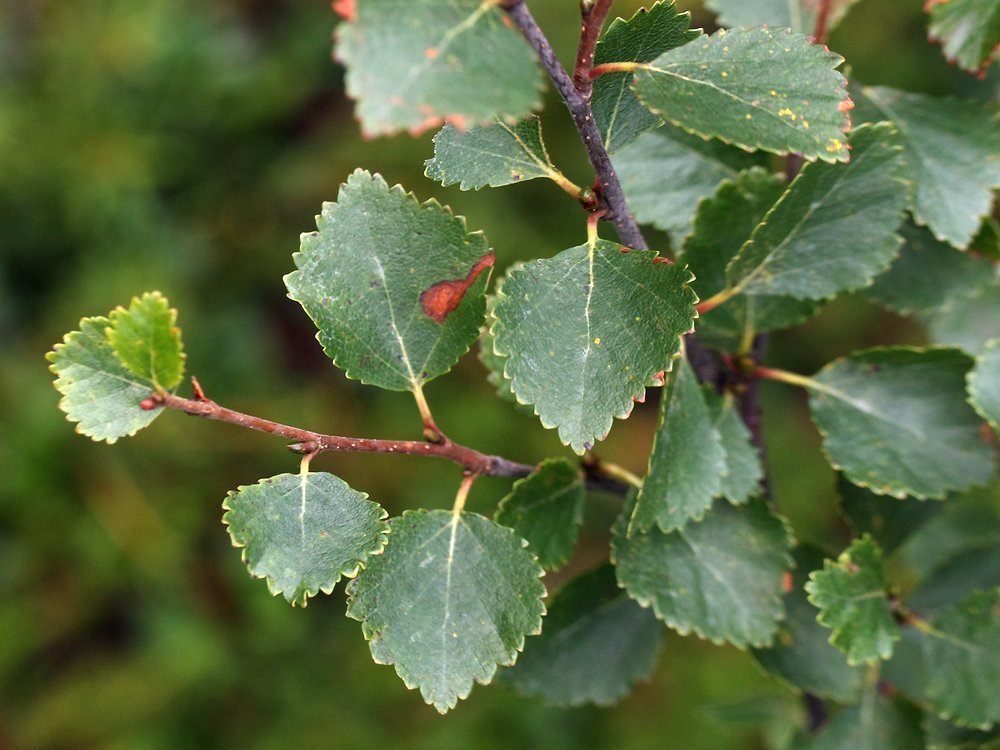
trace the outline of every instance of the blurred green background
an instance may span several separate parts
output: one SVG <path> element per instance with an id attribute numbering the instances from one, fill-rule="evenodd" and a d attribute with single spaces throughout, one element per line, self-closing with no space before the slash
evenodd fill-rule
<path id="1" fill-rule="evenodd" d="M 517 259 L 550 255 L 584 238 L 583 216 L 568 197 L 541 181 L 477 194 L 439 188 L 421 175 L 432 135 L 361 141 L 329 52 L 334 15 L 322 0 L 10 0 L 0 5 L 0 682 L 0 748 L 502 748 L 761 748 L 801 711 L 798 698 L 759 672 L 746 653 L 669 635 L 655 677 L 615 709 L 555 709 L 497 687 L 481 688 L 444 719 L 402 686 L 391 668 L 373 665 L 358 624 L 345 618 L 341 590 L 294 611 L 249 577 L 218 518 L 226 491 L 298 466 L 276 439 L 174 414 L 112 447 L 77 436 L 58 410 L 43 354 L 85 315 L 103 314 L 144 290 L 160 289 L 179 310 L 190 366 L 211 397 L 235 408 L 321 431 L 380 437 L 417 437 L 420 423 L 408 394 L 386 394 L 347 380 L 325 360 L 302 309 L 286 298 L 282 280 L 302 232 L 350 171 L 361 165 L 426 197 L 437 196 L 486 233 L 502 268 Z M 861 0 L 830 40 L 862 81 L 916 90 L 987 97 L 996 89 L 996 74 L 983 82 L 954 70 L 926 40 L 921 0 Z M 764 390 L 770 463 L 777 502 L 802 538 L 837 552 L 847 537 L 834 512 L 833 474 L 822 458 L 800 394 L 777 385 Z M 438 422 L 455 440 L 526 462 L 567 453 L 548 430 L 495 398 L 474 355 L 427 389 Z M 806 373 L 859 346 L 881 341 L 920 341 L 920 329 L 848 298 L 805 326 L 774 336 L 771 362 Z M 313 465 L 335 472 L 397 514 L 407 507 L 450 507 L 459 474 L 455 466 L 418 458 L 330 455 Z M 618 423 L 601 454 L 641 474 L 650 443 L 657 399 L 653 397 L 626 423 Z M 586 164 L 565 112 L 550 94 L 544 119 L 550 151 L 571 178 L 589 183 Z M 578 21 L 573 0 L 533 0 L 532 7 L 564 60 L 572 60 Z M 594 498 L 576 570 L 604 557 L 614 500 Z M 477 483 L 469 507 L 488 514 L 510 481 L 486 478 Z M 677 2 L 709 30 L 713 19 L 695 2 Z M 616 12 L 630 16 L 639 3 L 618 2 Z"/>

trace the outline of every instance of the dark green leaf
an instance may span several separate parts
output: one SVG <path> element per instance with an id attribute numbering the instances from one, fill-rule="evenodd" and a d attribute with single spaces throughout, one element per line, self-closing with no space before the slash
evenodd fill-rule
<path id="1" fill-rule="evenodd" d="M 494 677 L 497 665 L 513 665 L 527 635 L 540 633 L 545 591 L 539 577 L 544 573 L 521 539 L 512 531 L 473 513 L 418 509 L 391 520 L 391 542 L 382 554 L 373 558 L 349 587 L 348 616 L 361 621 L 375 662 L 393 665 L 408 688 L 419 688 L 424 699 L 442 714 L 468 695 L 475 681 L 485 685 Z"/>
<path id="2" fill-rule="evenodd" d="M 560 439 L 580 454 L 608 434 L 614 417 L 627 418 L 636 400 L 644 397 L 645 387 L 658 382 L 657 374 L 669 369 L 680 344 L 680 336 L 693 328 L 695 296 L 688 285 L 692 276 L 686 268 L 662 262 L 654 251 L 629 251 L 620 245 L 600 240 L 564 251 L 553 258 L 534 261 L 509 271 L 497 296 L 493 329 L 495 351 L 507 359 L 504 372 L 520 402 L 532 404 L 545 427 L 558 427 Z"/>
<path id="3" fill-rule="evenodd" d="M 811 603 L 820 609 L 818 620 L 821 624 L 833 630 L 830 643 L 844 651 L 850 664 L 871 663 L 891 657 L 894 641 L 899 640 L 899 628 L 893 617 L 886 594 L 886 586 L 882 564 L 882 551 L 870 536 L 866 534 L 852 543 L 835 562 L 826 560 L 823 570 L 813 572 L 805 587 Z"/>
<path id="4" fill-rule="evenodd" d="M 107 337 L 116 355 L 129 371 L 141 379 L 152 383 L 159 388 L 171 390 L 182 381 L 184 369 L 184 357 L 179 330 L 176 326 L 176 310 L 171 309 L 167 300 L 157 291 L 133 298 L 128 309 L 120 307 L 111 312 Z"/>
<path id="5" fill-rule="evenodd" d="M 630 20 L 618 18 L 613 21 L 597 45 L 594 58 L 595 64 L 614 62 L 650 62 L 667 50 L 681 46 L 701 35 L 701 31 L 689 29 L 690 13 L 678 13 L 672 0 L 660 0 L 647 9 L 641 7 Z M 609 154 L 632 142 L 642 132 L 659 125 L 662 121 L 641 105 L 630 89 L 631 76 L 626 73 L 611 73 L 600 76 L 594 81 L 591 104 L 594 119 L 602 134 L 604 145 Z"/>
<path id="6" fill-rule="evenodd" d="M 721 494 L 726 455 L 719 434 L 696 377 L 685 357 L 679 357 L 661 401 L 660 419 L 646 477 L 638 494 L 629 523 L 628 534 L 646 531 L 655 525 L 664 531 L 682 528 L 692 519 L 701 519 L 712 505 L 712 499 Z"/>
<path id="7" fill-rule="evenodd" d="M 988 589 L 1000 586 L 1000 541 L 991 545 L 973 546 L 960 552 L 938 567 L 931 571 L 907 597 L 907 604 L 926 614 L 952 604 L 977 590 Z"/>
<path id="8" fill-rule="evenodd" d="M 449 370 L 477 337 L 485 315 L 485 290 L 494 257 L 481 233 L 467 233 L 464 220 L 432 200 L 422 204 L 398 186 L 391 189 L 381 177 L 358 169 L 341 188 L 337 203 L 325 203 L 316 223 L 320 231 L 302 235 L 301 251 L 293 256 L 298 270 L 284 277 L 291 297 L 300 303 L 319 328 L 317 336 L 328 356 L 352 378 L 391 390 L 419 390 L 423 383 Z"/>
<path id="9" fill-rule="evenodd" d="M 928 0 L 926 6 L 930 12 L 929 35 L 932 41 L 941 41 L 948 60 L 971 72 L 984 72 L 1000 48 L 1000 0 Z"/>
<path id="10" fill-rule="evenodd" d="M 459 182 L 462 190 L 479 189 L 485 186 L 497 187 L 542 177 L 546 177 L 556 181 L 565 180 L 551 162 L 543 142 L 540 121 L 536 116 L 532 116 L 511 126 L 499 120 L 488 126 L 461 130 L 448 124 L 434 138 L 435 156 L 426 162 L 426 176 L 448 186 Z"/>
<path id="11" fill-rule="evenodd" d="M 923 734 L 920 724 L 920 713 L 911 706 L 881 694 L 873 687 L 864 693 L 860 704 L 846 708 L 834 717 L 813 740 L 806 746 L 807 750 L 915 750 L 924 747 Z"/>
<path id="12" fill-rule="evenodd" d="M 703 392 L 713 417 L 715 427 L 720 435 L 725 456 L 725 471 L 722 478 L 722 495 L 735 504 L 742 504 L 760 492 L 760 484 L 764 477 L 764 471 L 759 452 L 752 442 L 750 432 L 740 416 L 733 397 L 728 394 L 724 396 L 719 394 L 712 387 L 704 387 Z"/>
<path id="13" fill-rule="evenodd" d="M 627 694 L 636 682 L 647 678 L 653 669 L 663 633 L 663 626 L 649 610 L 642 608 L 617 586 L 614 570 L 609 564 L 573 580 L 553 596 L 541 637 L 530 640 L 514 668 L 501 674 L 501 679 L 525 694 L 538 696 L 555 705 L 572 706 L 588 703 L 611 705 Z"/>
<path id="14" fill-rule="evenodd" d="M 926 750 L 998 750 L 1000 746 L 1000 726 L 988 732 L 960 727 L 925 713 L 924 727 L 926 735 Z"/>
<path id="15" fill-rule="evenodd" d="M 643 135 L 615 155 L 613 162 L 629 203 L 637 219 L 667 231 L 676 243 L 690 232 L 692 220 L 701 200 L 710 197 L 722 180 L 735 177 L 739 171 L 761 161 L 756 157 L 716 141 L 706 141 L 671 125 L 665 125 Z"/>
<path id="16" fill-rule="evenodd" d="M 70 421 L 78 423 L 75 430 L 93 439 L 114 443 L 118 438 L 132 435 L 149 424 L 162 412 L 162 408 L 142 409 L 139 404 L 154 393 L 153 383 L 130 372 L 115 355 L 108 337 L 111 321 L 103 316 L 81 319 L 80 331 L 70 332 L 46 357 L 51 364 L 50 369 L 57 376 L 54 385 L 62 395 L 59 405 Z"/>
<path id="17" fill-rule="evenodd" d="M 994 275 L 964 294 L 953 294 L 945 307 L 920 316 L 927 327 L 930 339 L 935 343 L 958 347 L 973 355 L 979 355 L 992 340 L 1000 338 L 1000 275 Z M 1000 273 L 1000 265 L 995 265 L 996 270 Z"/>
<path id="18" fill-rule="evenodd" d="M 816 376 L 809 387 L 812 417 L 824 436 L 824 448 L 832 465 L 854 483 L 894 497 L 941 498 L 948 492 L 986 483 L 995 467 L 991 448 L 980 438 L 980 419 L 965 401 L 965 375 L 972 363 L 968 356 L 953 349 L 895 347 L 863 351 L 831 363 Z"/>
<path id="19" fill-rule="evenodd" d="M 305 606 L 308 598 L 320 592 L 330 593 L 342 576 L 354 577 L 371 556 L 380 554 L 385 545 L 389 526 L 384 520 L 387 514 L 383 508 L 332 474 L 307 472 L 299 474 L 281 474 L 231 492 L 224 502 L 223 522 L 227 525 L 234 546 L 243 548 L 243 558 L 252 576 L 266 579 L 272 595 L 282 594 L 289 603 Z"/>
<path id="20" fill-rule="evenodd" d="M 928 230 L 907 223 L 900 227 L 904 242 L 899 255 L 887 271 L 877 278 L 871 287 L 864 290 L 865 296 L 883 306 L 904 315 L 917 313 L 931 314 L 950 306 L 955 298 L 972 296 L 993 273 L 991 263 L 987 260 L 957 251 L 946 243 L 936 240 Z"/>
<path id="21" fill-rule="evenodd" d="M 865 286 L 892 263 L 902 239 L 894 232 L 902 221 L 906 197 L 901 154 L 893 128 L 885 124 L 854 129 L 850 138 L 852 158 L 847 165 L 807 164 L 787 191 L 767 214 L 726 270 L 729 285 L 750 294 L 787 295 L 802 299 L 822 299 Z"/>
<path id="22" fill-rule="evenodd" d="M 994 430 L 1000 433 L 1000 337 L 986 345 L 976 360 L 976 364 L 967 377 L 967 385 L 971 403 L 978 413 L 991 424 Z"/>
<path id="23" fill-rule="evenodd" d="M 540 75 L 534 55 L 517 30 L 505 24 L 505 14 L 496 3 L 477 0 L 408 0 L 405 4 L 389 0 L 367 0 L 356 4 L 356 17 L 338 28 L 335 56 L 347 67 L 345 82 L 348 95 L 357 101 L 356 114 L 366 135 L 373 136 L 408 130 L 417 133 L 446 119 L 457 125 L 483 124 L 497 116 L 506 120 L 523 117 L 539 106 Z"/>
<path id="24" fill-rule="evenodd" d="M 765 25 L 775 27 L 789 27 L 794 31 L 808 35 L 815 34 L 819 4 L 814 0 L 707 0 L 705 4 L 707 8 L 719 14 L 719 24 L 729 27 Z M 828 30 L 836 26 L 847 11 L 858 0 L 832 0 L 827 26 Z"/>
<path id="25" fill-rule="evenodd" d="M 781 518 L 769 512 L 763 502 L 756 501 L 737 507 L 719 501 L 700 522 L 690 522 L 682 529 L 666 533 L 655 527 L 644 533 L 626 534 L 627 520 L 631 513 L 627 505 L 615 528 L 612 543 L 612 557 L 620 584 L 643 606 L 651 606 L 658 617 L 682 634 L 692 632 L 714 642 L 729 642 L 741 648 L 768 644 L 774 636 L 783 613 L 781 594 L 783 577 L 793 563 L 789 551 L 792 541 L 788 527 Z"/>
<path id="26" fill-rule="evenodd" d="M 714 137 L 750 149 L 761 149 L 781 154 L 793 152 L 830 161 L 848 161 L 850 154 L 843 135 L 850 123 L 846 114 L 851 105 L 846 90 L 846 81 L 835 69 L 843 59 L 820 45 L 813 45 L 807 37 L 780 29 L 754 28 L 720 32 L 663 54 L 637 70 L 633 89 L 645 106 L 668 121 L 706 137 Z"/>
<path id="27" fill-rule="evenodd" d="M 905 157 L 905 175 L 911 185 L 910 207 L 918 224 L 926 224 L 937 238 L 961 249 L 967 247 L 992 206 L 992 190 L 1000 186 L 1000 112 L 994 105 L 979 101 L 938 98 L 879 87 L 863 87 L 858 102 L 858 116 L 865 121 L 890 120 L 897 126 Z"/>
<path id="28" fill-rule="evenodd" d="M 754 649 L 752 653 L 760 665 L 770 673 L 802 691 L 842 703 L 857 701 L 864 677 L 864 668 L 849 665 L 844 654 L 829 643 L 829 631 L 816 621 L 816 610 L 808 601 L 804 587 L 810 572 L 823 564 L 823 554 L 811 547 L 800 547 L 795 550 L 795 566 L 791 586 L 784 594 L 785 617 L 780 623 L 773 644 L 764 649 Z"/>
<path id="29" fill-rule="evenodd" d="M 515 482 L 510 493 L 500 501 L 494 520 L 499 524 L 513 528 L 519 535 L 528 541 L 529 548 L 538 558 L 540 564 L 547 569 L 556 569 L 568 560 L 576 543 L 583 518 L 585 492 L 583 475 L 579 468 L 564 459 L 551 459 L 542 462 L 533 474 Z"/>
<path id="30" fill-rule="evenodd" d="M 854 529 L 860 533 L 869 533 L 876 541 L 888 555 L 902 544 L 926 522 L 933 518 L 942 508 L 941 504 L 899 499 L 877 494 L 849 482 L 840 475 L 837 486 L 841 510 Z"/>

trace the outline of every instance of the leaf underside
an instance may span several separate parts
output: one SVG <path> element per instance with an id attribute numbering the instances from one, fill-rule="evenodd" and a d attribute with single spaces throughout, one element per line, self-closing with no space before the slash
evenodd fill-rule
<path id="1" fill-rule="evenodd" d="M 969 72 L 984 73 L 1000 48 L 1000 0 L 929 0 L 930 21 L 928 31 L 931 41 L 941 41 L 946 58 Z"/>

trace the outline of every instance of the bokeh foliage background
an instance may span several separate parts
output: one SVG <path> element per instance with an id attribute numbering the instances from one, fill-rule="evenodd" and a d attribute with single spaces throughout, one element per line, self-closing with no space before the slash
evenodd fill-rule
<path id="1" fill-rule="evenodd" d="M 357 622 L 346 620 L 341 591 L 294 611 L 248 576 L 218 519 L 225 491 L 296 467 L 297 461 L 275 439 L 170 413 L 138 436 L 110 447 L 79 438 L 57 410 L 43 353 L 84 315 L 101 314 L 144 290 L 159 289 L 179 308 L 190 366 L 212 397 L 235 408 L 321 431 L 381 437 L 416 437 L 420 424 L 409 394 L 386 394 L 344 379 L 322 355 L 308 320 L 281 285 L 301 233 L 351 170 L 361 165 L 426 197 L 437 196 L 487 234 L 501 269 L 517 259 L 550 255 L 584 239 L 583 217 L 570 199 L 542 182 L 472 194 L 441 188 L 422 176 L 432 134 L 362 142 L 329 52 L 334 16 L 322 0 L 13 0 L 0 5 L 0 526 L 0 745 L 5 748 L 455 748 L 763 748 L 801 714 L 800 699 L 761 674 L 746 653 L 670 635 L 653 679 L 615 709 L 555 709 L 497 687 L 475 689 L 471 698 L 443 720 L 400 684 L 390 668 L 373 666 Z M 998 75 L 980 81 L 949 66 L 926 39 L 921 0 L 862 0 L 830 39 L 861 81 L 932 93 L 994 97 Z M 847 543 L 846 529 L 835 519 L 834 476 L 821 456 L 801 395 L 770 383 L 764 390 L 770 465 L 777 503 L 803 539 L 836 553 Z M 533 420 L 493 397 L 483 370 L 472 356 L 427 390 L 438 421 L 456 440 L 527 463 L 567 452 Z M 773 337 L 771 362 L 807 373 L 854 348 L 884 341 L 920 342 L 920 328 L 849 298 L 806 325 Z M 322 456 L 315 465 L 338 474 L 391 510 L 450 506 L 459 474 L 455 466 L 408 457 Z M 641 474 L 655 421 L 655 396 L 626 423 L 618 423 L 601 453 Z M 565 112 L 550 94 L 544 120 L 551 153 L 571 178 L 588 183 L 586 164 Z M 532 6 L 564 60 L 571 61 L 577 27 L 575 1 L 533 0 Z M 594 497 L 576 571 L 603 557 L 616 500 Z M 469 507 L 488 514 L 510 482 L 488 478 L 477 483 Z M 713 20 L 696 2 L 677 1 L 708 31 Z M 620 1 L 616 13 L 629 16 L 639 3 Z"/>

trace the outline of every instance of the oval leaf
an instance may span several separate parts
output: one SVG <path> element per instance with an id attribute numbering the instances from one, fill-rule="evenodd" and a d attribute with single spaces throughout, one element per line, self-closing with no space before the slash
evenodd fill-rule
<path id="1" fill-rule="evenodd" d="M 348 616 L 361 621 L 375 662 L 393 665 L 408 688 L 419 688 L 425 700 L 443 714 L 468 695 L 475 681 L 486 685 L 492 678 L 498 665 L 512 665 L 527 636 L 540 632 L 545 590 L 539 578 L 544 572 L 516 533 L 476 514 L 420 509 L 391 520 L 391 542 L 382 555 L 371 559 L 368 566 L 349 588 Z"/>
<path id="2" fill-rule="evenodd" d="M 353 577 L 372 555 L 378 555 L 385 545 L 388 528 L 385 510 L 332 474 L 308 472 L 300 474 L 281 474 L 231 492 L 224 502 L 223 522 L 227 525 L 234 546 L 243 548 L 242 556 L 252 576 L 266 579 L 272 595 L 281 594 L 291 604 L 305 606 L 308 598 L 320 592 L 330 593 L 342 576 Z"/>
<path id="3" fill-rule="evenodd" d="M 637 70 L 632 88 L 646 108 L 686 130 L 722 140 L 749 149 L 761 149 L 781 154 L 796 152 L 810 159 L 817 157 L 825 161 L 847 161 L 850 156 L 843 134 L 850 127 L 847 112 L 852 105 L 846 90 L 846 79 L 834 70 L 844 59 L 804 36 L 786 30 L 758 27 L 717 33 L 665 53 Z"/>
<path id="4" fill-rule="evenodd" d="M 509 271 L 497 296 L 492 331 L 496 353 L 507 358 L 504 374 L 521 403 L 533 404 L 544 427 L 558 427 L 560 439 L 580 454 L 608 435 L 614 417 L 625 418 L 659 373 L 669 369 L 680 344 L 680 336 L 692 329 L 697 298 L 687 284 L 693 279 L 688 269 L 662 262 L 653 251 L 630 251 L 612 242 L 599 240 L 564 251 L 553 258 L 534 261 Z"/>
<path id="5" fill-rule="evenodd" d="M 948 492 L 986 483 L 995 468 L 992 449 L 980 438 L 980 420 L 965 400 L 965 376 L 971 365 L 970 357 L 954 349 L 893 347 L 863 351 L 831 363 L 816 376 L 810 388 L 810 403 L 813 419 L 824 436 L 824 448 L 832 465 L 857 485 L 896 497 L 941 498 Z"/>
<path id="6" fill-rule="evenodd" d="M 119 307 L 110 314 L 110 327 L 107 332 L 107 336 L 116 356 L 132 373 L 162 389 L 169 390 L 177 386 L 183 378 L 184 360 L 179 328 L 176 327 L 176 310 L 171 309 L 167 300 L 158 292 L 151 292 L 132 299 L 129 309 Z"/>
<path id="7" fill-rule="evenodd" d="M 390 188 L 381 177 L 358 169 L 341 189 L 336 203 L 324 203 L 322 215 L 317 218 L 318 232 L 302 235 L 301 251 L 293 255 L 298 270 L 284 276 L 290 297 L 300 303 L 319 328 L 317 336 L 328 356 L 352 378 L 390 390 L 418 390 L 427 381 L 448 371 L 476 339 L 485 314 L 485 290 L 494 257 L 481 233 L 467 233 L 464 220 L 432 200 L 422 204 L 398 186 Z"/>

